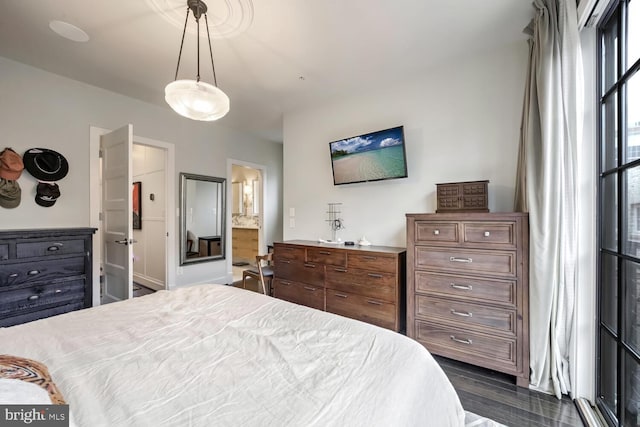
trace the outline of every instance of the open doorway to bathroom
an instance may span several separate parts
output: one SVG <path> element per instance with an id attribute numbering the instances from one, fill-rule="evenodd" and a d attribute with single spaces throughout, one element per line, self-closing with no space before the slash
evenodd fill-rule
<path id="1" fill-rule="evenodd" d="M 264 193 L 263 189 L 264 173 L 257 165 L 239 164 L 233 163 L 231 174 L 231 226 L 232 254 L 233 283 L 242 280 L 242 271 L 255 264 L 255 257 L 263 252 L 262 248 L 267 246 L 263 243 L 264 236 L 263 219 Z"/>

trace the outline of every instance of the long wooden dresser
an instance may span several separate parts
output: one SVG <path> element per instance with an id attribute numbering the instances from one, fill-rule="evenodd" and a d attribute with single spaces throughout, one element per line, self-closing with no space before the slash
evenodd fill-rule
<path id="1" fill-rule="evenodd" d="M 273 292 L 274 297 L 356 319 L 396 331 L 405 331 L 405 274 L 406 252 L 405 248 L 378 246 L 348 246 L 318 243 L 311 241 L 287 241 L 274 243 L 274 269 Z"/>
<path id="2" fill-rule="evenodd" d="M 423 344 L 431 353 L 514 375 L 519 386 L 529 387 L 529 354 L 528 233 L 528 215 L 523 213 L 444 213 L 440 214 L 407 214 L 407 335 Z"/>
<path id="3" fill-rule="evenodd" d="M 0 231 L 0 327 L 10 326 L 92 306 L 92 238 L 95 228 L 67 228 L 65 229 L 45 229 Z"/>

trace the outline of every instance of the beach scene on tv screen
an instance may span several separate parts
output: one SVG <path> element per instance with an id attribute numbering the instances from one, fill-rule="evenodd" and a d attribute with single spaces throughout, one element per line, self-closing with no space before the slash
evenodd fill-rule
<path id="1" fill-rule="evenodd" d="M 330 143 L 334 177 L 334 183 L 338 184 L 403 177 L 407 176 L 403 142 L 403 129 L 399 127 L 341 140 Z"/>

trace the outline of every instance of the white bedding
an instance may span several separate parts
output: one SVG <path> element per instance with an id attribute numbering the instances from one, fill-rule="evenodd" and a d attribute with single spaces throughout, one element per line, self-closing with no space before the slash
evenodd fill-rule
<path id="1" fill-rule="evenodd" d="M 406 337 L 388 330 L 225 285 L 200 285 L 171 291 L 164 291 L 127 301 L 75 312 L 0 330 L 0 353 L 30 358 L 44 363 L 68 403 L 78 426 L 442 426 L 464 426 L 464 413 L 456 393 L 443 372 L 425 348 Z"/>

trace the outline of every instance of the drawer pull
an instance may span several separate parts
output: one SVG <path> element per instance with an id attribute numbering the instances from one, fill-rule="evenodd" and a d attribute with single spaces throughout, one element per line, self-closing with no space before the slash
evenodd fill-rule
<path id="1" fill-rule="evenodd" d="M 450 338 L 451 340 L 459 343 L 468 345 L 472 345 L 472 340 L 470 339 L 459 339 L 457 338 L 453 335 L 451 335 Z"/>
<path id="2" fill-rule="evenodd" d="M 319 254 L 326 255 L 331 255 L 331 252 L 327 251 L 319 251 Z"/>
<path id="3" fill-rule="evenodd" d="M 338 293 L 333 294 L 337 297 L 341 298 L 345 298 L 345 300 L 348 296 L 344 294 Z"/>
<path id="4" fill-rule="evenodd" d="M 32 270 L 28 272 L 27 275 L 32 276 L 39 274 L 41 272 L 38 270 Z"/>
<path id="5" fill-rule="evenodd" d="M 367 300 L 367 302 L 368 304 L 377 305 L 381 306 L 383 303 L 378 301 L 372 300 Z"/>
<path id="6" fill-rule="evenodd" d="M 464 312 L 456 311 L 455 309 L 451 309 L 450 312 L 455 315 L 465 317 L 472 317 L 472 312 Z"/>
<path id="7" fill-rule="evenodd" d="M 280 281 L 280 284 L 287 286 L 290 286 L 291 284 L 291 282 L 284 281 Z"/>
<path id="8" fill-rule="evenodd" d="M 19 274 L 17 273 L 13 273 L 8 276 L 10 278 L 15 278 L 19 276 Z"/>
<path id="9" fill-rule="evenodd" d="M 39 295 L 32 295 L 28 297 L 28 300 L 33 301 L 37 300 L 38 298 L 39 300 Z"/>
<path id="10" fill-rule="evenodd" d="M 375 260 L 378 258 L 374 256 L 362 256 L 363 259 L 371 260 Z"/>
<path id="11" fill-rule="evenodd" d="M 307 290 L 311 291 L 315 291 L 318 289 L 313 287 L 308 286 L 304 286 L 304 289 Z"/>
<path id="12" fill-rule="evenodd" d="M 57 289 L 53 292 L 57 294 L 62 292 L 62 290 L 61 289 Z"/>
<path id="13" fill-rule="evenodd" d="M 63 245 L 62 243 L 56 243 L 46 249 L 48 250 L 46 251 L 53 252 L 57 251 L 61 249 Z"/>
<path id="14" fill-rule="evenodd" d="M 278 262 L 286 264 L 290 264 L 292 262 L 288 260 L 279 260 Z"/>
<path id="15" fill-rule="evenodd" d="M 304 267 L 311 268 L 316 268 L 316 265 L 314 264 L 305 263 L 304 266 Z"/>
<path id="16" fill-rule="evenodd" d="M 490 233 L 489 231 L 485 231 L 484 233 L 484 237 L 490 237 Z"/>
<path id="17" fill-rule="evenodd" d="M 450 262 L 470 263 L 472 263 L 472 258 L 451 257 L 450 257 Z"/>
<path id="18" fill-rule="evenodd" d="M 336 272 L 343 273 L 347 273 L 347 270 L 345 269 L 335 268 L 334 271 Z"/>
<path id="19" fill-rule="evenodd" d="M 379 278 L 377 279 L 384 277 L 380 274 L 370 273 L 368 273 L 368 276 L 374 278 Z"/>
<path id="20" fill-rule="evenodd" d="M 450 286 L 455 289 L 462 290 L 471 290 L 473 289 L 472 285 L 461 285 L 453 283 L 451 283 Z"/>
<path id="21" fill-rule="evenodd" d="M 439 235 L 440 233 L 441 232 L 437 229 L 435 229 L 434 231 L 433 229 L 433 234 L 435 235 Z"/>

